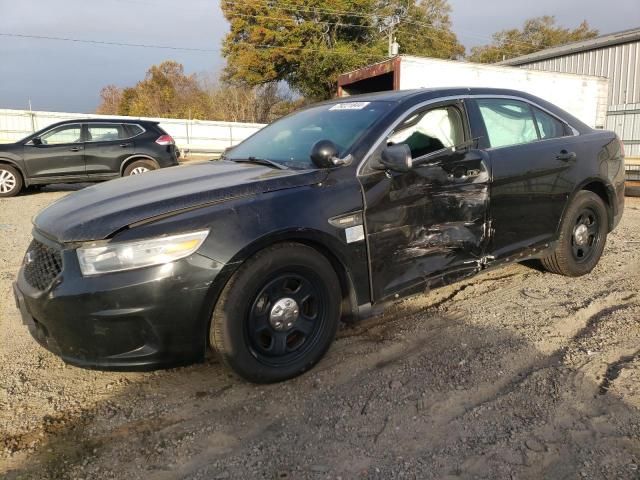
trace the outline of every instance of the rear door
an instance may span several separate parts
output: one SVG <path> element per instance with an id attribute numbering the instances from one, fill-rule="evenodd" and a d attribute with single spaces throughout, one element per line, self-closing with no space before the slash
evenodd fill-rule
<path id="1" fill-rule="evenodd" d="M 86 176 L 84 153 L 84 145 L 82 141 L 82 127 L 80 123 L 60 125 L 47 131 L 38 137 L 40 141 L 34 140 L 27 142 L 24 147 L 25 164 L 29 177 L 36 179 L 40 179 L 52 177 L 67 177 L 80 180 Z"/>
<path id="2" fill-rule="evenodd" d="M 569 171 L 576 163 L 578 150 L 576 143 L 579 139 L 565 122 L 534 104 L 519 99 L 502 97 L 498 98 L 476 98 L 473 102 L 474 116 L 480 125 L 475 135 L 479 136 L 491 159 L 492 176 L 490 210 L 492 236 L 489 252 L 497 258 L 508 257 L 533 247 L 542 245 L 552 240 L 555 235 L 566 201 L 575 187 Z"/>
<path id="3" fill-rule="evenodd" d="M 125 159 L 134 154 L 134 142 L 131 135 L 125 125 L 121 123 L 85 123 L 86 132 L 85 157 L 86 160 L 87 172 L 90 177 L 113 176 L 120 175 L 120 167 Z"/>
<path id="4" fill-rule="evenodd" d="M 365 199 L 365 226 L 370 258 L 370 267 L 373 299 L 378 302 L 394 295 L 414 293 L 430 286 L 435 286 L 475 272 L 481 261 L 485 246 L 489 180 L 488 157 L 483 151 L 462 147 L 451 151 L 451 147 L 464 144 L 470 139 L 464 103 L 460 101 L 451 101 L 427 106 L 408 113 L 388 137 L 384 138 L 369 160 L 370 166 L 386 145 L 404 143 L 410 147 L 414 161 L 420 157 L 429 160 L 405 173 L 364 168 L 359 176 Z"/>

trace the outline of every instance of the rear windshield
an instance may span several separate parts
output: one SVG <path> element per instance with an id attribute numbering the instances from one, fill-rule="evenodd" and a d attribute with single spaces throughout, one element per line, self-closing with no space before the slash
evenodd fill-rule
<path id="1" fill-rule="evenodd" d="M 394 103 L 381 101 L 373 102 L 346 102 L 321 105 L 309 108 L 281 119 L 267 126 L 226 153 L 225 158 L 232 160 L 254 157 L 271 160 L 292 168 L 316 168 L 310 158 L 310 152 L 313 145 L 320 140 L 330 140 L 338 146 L 339 156 L 343 156 L 352 148 L 359 138 L 390 110 Z"/>

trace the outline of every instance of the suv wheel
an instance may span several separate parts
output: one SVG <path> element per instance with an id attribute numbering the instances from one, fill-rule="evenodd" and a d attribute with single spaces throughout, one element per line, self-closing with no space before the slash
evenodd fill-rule
<path id="1" fill-rule="evenodd" d="M 21 191 L 23 184 L 22 177 L 18 171 L 13 167 L 4 164 L 0 164 L 0 197 L 9 197 L 17 195 Z"/>
<path id="2" fill-rule="evenodd" d="M 128 176 L 141 174 L 158 168 L 156 163 L 151 160 L 136 160 L 129 164 L 125 169 L 122 176 Z"/>
<path id="3" fill-rule="evenodd" d="M 606 241 L 608 229 L 608 216 L 606 208 L 601 198 L 593 192 L 587 191 L 579 191 L 569 206 L 561 224 L 560 233 L 555 251 L 549 257 L 542 259 L 542 263 L 546 270 L 555 273 L 574 277 L 587 274 L 596 266 L 602 254 Z"/>
<path id="4" fill-rule="evenodd" d="M 273 246 L 260 252 L 246 262 L 232 277 L 224 289 L 213 313 L 210 329 L 210 343 L 225 363 L 243 378 L 256 383 L 268 383 L 280 381 L 296 376 L 307 370 L 320 360 L 329 347 L 335 335 L 340 316 L 341 291 L 336 273 L 328 260 L 311 247 L 295 243 L 287 243 Z"/>

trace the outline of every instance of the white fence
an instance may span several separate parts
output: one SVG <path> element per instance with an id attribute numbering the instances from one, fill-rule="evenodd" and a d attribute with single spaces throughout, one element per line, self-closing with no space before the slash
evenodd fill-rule
<path id="1" fill-rule="evenodd" d="M 149 120 L 159 122 L 161 127 L 174 138 L 178 147 L 186 155 L 200 154 L 219 154 L 228 147 L 236 144 L 264 126 L 262 124 L 175 119 L 138 117 L 108 116 L 103 115 L 72 113 L 0 109 L 0 143 L 14 142 L 34 132 L 59 121 L 92 118 L 114 119 L 115 118 Z"/>

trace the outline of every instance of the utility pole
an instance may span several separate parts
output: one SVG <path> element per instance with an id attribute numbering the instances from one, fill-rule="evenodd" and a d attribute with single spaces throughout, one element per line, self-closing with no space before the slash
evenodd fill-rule
<path id="1" fill-rule="evenodd" d="M 388 37 L 388 56 L 392 57 L 398 54 L 399 50 L 399 45 L 395 38 L 395 28 L 407 14 L 407 8 L 402 6 L 398 9 L 397 13 L 391 16 L 384 18 L 382 22 L 379 26 L 379 33 L 387 33 Z"/>

